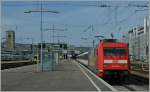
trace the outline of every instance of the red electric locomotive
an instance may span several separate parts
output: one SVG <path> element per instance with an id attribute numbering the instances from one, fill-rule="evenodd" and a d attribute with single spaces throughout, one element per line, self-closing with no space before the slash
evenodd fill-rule
<path id="1" fill-rule="evenodd" d="M 97 66 L 96 66 L 98 70 L 98 76 L 103 77 L 109 75 L 115 75 L 120 76 L 128 74 L 128 73 L 130 69 L 129 55 L 128 52 L 128 44 L 126 43 L 117 42 L 114 40 L 104 40 L 100 42 L 97 48 Z"/>
<path id="2" fill-rule="evenodd" d="M 128 44 L 123 42 L 117 42 L 116 39 L 106 39 L 102 40 L 98 45 L 97 48 L 96 48 L 92 50 L 88 53 L 88 62 L 87 66 L 100 77 L 104 78 L 107 77 L 105 78 L 109 77 L 108 78 L 124 77 L 129 74 L 130 68 L 129 56 L 128 52 L 129 54 Z"/>

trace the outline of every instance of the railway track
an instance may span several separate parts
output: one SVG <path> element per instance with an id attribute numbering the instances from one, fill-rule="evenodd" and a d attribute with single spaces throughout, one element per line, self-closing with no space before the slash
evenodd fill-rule
<path id="1" fill-rule="evenodd" d="M 124 82 L 116 83 L 111 84 L 113 87 L 120 91 L 148 91 L 149 89 L 149 80 L 144 78 L 133 75 L 130 75 Z"/>
<path id="2" fill-rule="evenodd" d="M 136 90 L 128 86 L 124 85 L 119 85 L 121 86 L 112 86 L 115 88 L 119 91 L 136 91 Z"/>
<path id="3" fill-rule="evenodd" d="M 113 78 L 114 82 L 111 81 L 111 83 L 107 81 L 109 80 L 103 80 L 105 81 L 113 87 L 119 91 L 148 91 L 149 89 L 149 79 L 148 79 L 134 75 L 131 74 L 128 78 L 127 76 L 127 80 L 126 78 L 125 80 L 121 82 L 122 81 L 115 81 L 119 79 L 114 80 Z M 79 62 L 81 64 L 87 68 L 89 68 L 87 66 Z"/>
<path id="4" fill-rule="evenodd" d="M 118 86 L 118 83 L 116 86 L 116 83 L 112 85 L 112 84 L 106 81 L 108 83 L 111 85 L 113 86 L 111 87 L 113 87 L 119 91 L 136 91 L 136 90 L 126 85 L 120 84 L 120 82 Z M 89 68 L 83 64 L 79 62 L 80 64 L 87 68 Z M 104 79 L 104 81 L 105 81 L 105 80 Z"/>

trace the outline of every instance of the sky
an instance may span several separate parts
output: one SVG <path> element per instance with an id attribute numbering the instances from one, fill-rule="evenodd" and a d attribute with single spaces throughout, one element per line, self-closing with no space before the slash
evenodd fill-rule
<path id="1" fill-rule="evenodd" d="M 144 17 L 148 16 L 148 7 L 137 7 L 134 5 L 148 5 L 148 1 L 144 0 L 146 1 L 48 1 L 42 2 L 43 10 L 57 11 L 59 12 L 58 14 L 47 12 L 43 12 L 43 30 L 46 29 L 52 29 L 52 28 L 54 24 L 54 28 L 59 29 L 63 29 L 63 31 L 54 30 L 54 35 L 57 36 L 66 36 L 64 37 L 56 37 L 54 38 L 54 42 L 58 42 L 58 40 L 61 42 L 66 42 L 73 45 L 80 46 L 92 46 L 92 40 L 97 40 L 97 39 L 93 37 L 97 35 L 101 35 L 107 38 L 111 38 L 110 34 L 113 33 L 114 37 L 114 38 L 121 39 L 123 35 L 127 34 L 128 31 L 134 27 L 139 26 L 143 26 L 144 21 Z M 23 43 L 31 43 L 31 40 L 26 38 L 33 38 L 35 44 L 41 41 L 40 38 L 40 13 L 34 13 L 36 12 L 29 13 L 25 13 L 23 12 L 29 11 L 40 10 L 40 4 L 41 2 L 37 1 L 3 1 L 1 7 L 2 17 L 2 38 L 5 38 L 5 31 L 10 30 L 14 30 L 15 32 L 16 38 L 16 42 Z M 48 30 L 50 31 L 43 31 L 43 41 L 46 42 L 53 42 L 52 34 L 53 35 L 52 30 Z M 98 7 L 98 5 L 107 5 L 111 7 Z M 137 10 L 142 10 L 144 11 L 134 12 Z M 88 39 L 86 40 L 82 39 L 84 38 Z M 93 25 L 93 28 L 90 26 Z M 132 5 L 130 6 L 127 5 Z"/>

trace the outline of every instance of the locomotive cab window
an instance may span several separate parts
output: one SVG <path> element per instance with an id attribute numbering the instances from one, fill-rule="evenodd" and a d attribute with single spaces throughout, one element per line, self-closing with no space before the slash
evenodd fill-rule
<path id="1" fill-rule="evenodd" d="M 126 54 L 126 49 L 124 48 L 104 48 L 104 55 L 107 56 L 125 56 Z"/>

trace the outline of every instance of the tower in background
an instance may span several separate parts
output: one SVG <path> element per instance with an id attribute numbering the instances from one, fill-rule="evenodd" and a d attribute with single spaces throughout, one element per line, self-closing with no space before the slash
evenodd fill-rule
<path id="1" fill-rule="evenodd" d="M 6 31 L 6 43 L 7 49 L 14 49 L 15 47 L 15 32 L 13 30 L 10 30 Z"/>

